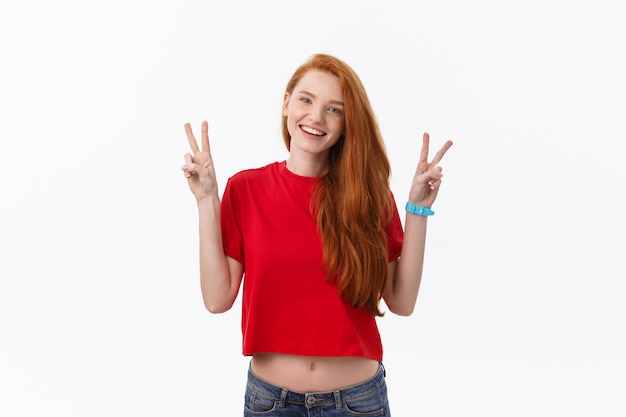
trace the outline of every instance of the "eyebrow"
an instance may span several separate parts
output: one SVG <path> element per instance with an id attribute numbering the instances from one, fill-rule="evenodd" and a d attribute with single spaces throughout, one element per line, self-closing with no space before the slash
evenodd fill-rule
<path id="1" fill-rule="evenodd" d="M 301 90 L 297 93 L 308 95 L 314 98 L 316 98 L 318 97 L 314 94 L 305 90 Z M 329 103 L 345 106 L 344 102 L 336 100 L 330 100 Z"/>

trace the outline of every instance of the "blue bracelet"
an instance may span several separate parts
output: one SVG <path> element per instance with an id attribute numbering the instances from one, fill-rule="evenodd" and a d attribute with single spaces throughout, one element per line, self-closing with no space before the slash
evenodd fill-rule
<path id="1" fill-rule="evenodd" d="M 429 208 L 422 206 L 415 205 L 410 202 L 407 202 L 405 208 L 407 212 L 421 216 L 428 216 L 433 215 L 436 213 L 434 211 Z"/>

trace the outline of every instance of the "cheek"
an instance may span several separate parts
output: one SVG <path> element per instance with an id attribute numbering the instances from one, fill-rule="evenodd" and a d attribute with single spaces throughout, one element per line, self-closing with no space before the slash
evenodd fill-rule
<path id="1" fill-rule="evenodd" d="M 303 112 L 298 106 L 294 106 L 292 105 L 288 108 L 283 110 L 283 116 L 287 117 L 288 122 L 292 123 L 296 122 L 302 118 L 304 113 Z"/>
<path id="2" fill-rule="evenodd" d="M 341 120 L 337 120 L 333 121 L 333 131 L 337 133 L 336 134 L 340 136 L 344 133 L 345 129 L 345 122 L 342 118 Z"/>

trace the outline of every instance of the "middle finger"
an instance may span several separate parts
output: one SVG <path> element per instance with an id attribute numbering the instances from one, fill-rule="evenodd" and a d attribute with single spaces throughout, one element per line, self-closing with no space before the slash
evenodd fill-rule
<path id="1" fill-rule="evenodd" d="M 420 158 L 419 162 L 422 163 L 426 163 L 427 161 L 429 150 L 429 134 L 424 132 L 423 137 L 423 141 Z"/>
<path id="2" fill-rule="evenodd" d="M 208 133 L 208 123 L 207 121 L 203 121 L 202 126 L 202 150 L 210 154 L 210 149 Z"/>

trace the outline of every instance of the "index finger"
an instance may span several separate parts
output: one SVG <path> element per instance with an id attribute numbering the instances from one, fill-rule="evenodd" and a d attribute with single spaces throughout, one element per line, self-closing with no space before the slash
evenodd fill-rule
<path id="1" fill-rule="evenodd" d="M 452 146 L 453 142 L 450 140 L 448 140 L 437 153 L 434 157 L 431 163 L 431 164 L 436 166 L 441 160 L 449 148 Z"/>
<path id="2" fill-rule="evenodd" d="M 184 128 L 185 126 L 185 131 L 187 135 L 188 141 L 192 151 L 196 153 L 200 151 L 197 144 L 195 137 L 194 137 L 190 123 L 185 123 Z"/>

